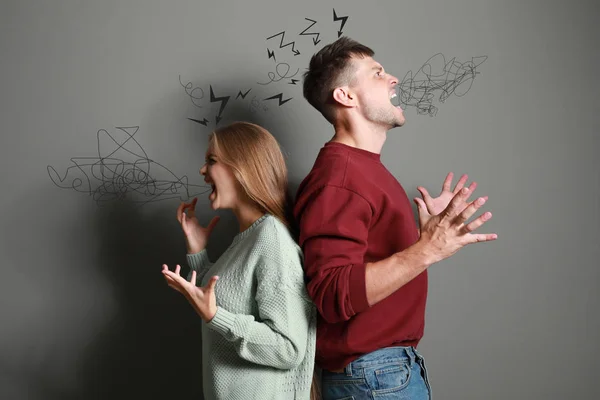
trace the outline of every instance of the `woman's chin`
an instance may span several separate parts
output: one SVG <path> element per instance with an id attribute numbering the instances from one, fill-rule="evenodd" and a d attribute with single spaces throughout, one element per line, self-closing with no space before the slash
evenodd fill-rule
<path id="1" fill-rule="evenodd" d="M 213 210 L 215 210 L 219 208 L 218 204 L 218 200 L 217 195 L 215 190 L 214 190 L 209 194 L 208 198 L 210 205 Z"/>

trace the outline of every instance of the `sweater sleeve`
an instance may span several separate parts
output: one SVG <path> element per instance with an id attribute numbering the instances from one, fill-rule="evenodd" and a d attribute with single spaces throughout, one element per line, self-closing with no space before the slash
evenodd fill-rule
<path id="1" fill-rule="evenodd" d="M 368 232 L 372 216 L 370 204 L 361 196 L 350 190 L 334 186 L 327 186 L 314 193 L 304 206 L 302 213 L 299 217 L 300 237 L 299 243 L 303 250 L 305 259 L 304 267 L 306 272 L 308 293 L 316 305 L 322 317 L 329 323 L 345 321 L 369 307 L 366 292 L 364 256 L 367 250 Z"/>
<path id="2" fill-rule="evenodd" d="M 294 274 L 290 271 L 293 266 L 285 265 L 258 265 L 255 274 L 257 283 L 256 300 L 258 307 L 258 319 L 251 315 L 234 314 L 219 306 L 213 319 L 206 325 L 211 329 L 218 332 L 224 336 L 226 340 L 232 342 L 239 356 L 248 361 L 280 369 L 291 369 L 299 366 L 304 359 L 311 321 L 314 317 L 314 307 L 305 292 L 301 268 L 298 266 L 299 274 Z"/>
<path id="3" fill-rule="evenodd" d="M 209 259 L 206 249 L 200 250 L 200 252 L 186 255 L 187 261 L 190 268 L 187 278 L 188 282 L 190 280 L 192 275 L 192 271 L 196 271 L 196 285 L 200 285 L 204 276 L 213 264 Z"/>

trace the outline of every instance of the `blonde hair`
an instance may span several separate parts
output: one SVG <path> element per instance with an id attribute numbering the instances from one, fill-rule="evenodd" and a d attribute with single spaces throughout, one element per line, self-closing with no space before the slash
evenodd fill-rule
<path id="1" fill-rule="evenodd" d="M 261 126 L 247 122 L 236 122 L 211 132 L 209 145 L 220 161 L 231 168 L 237 180 L 245 191 L 247 196 L 253 201 L 264 211 L 273 215 L 286 225 L 293 237 L 297 242 L 297 231 L 292 212 L 292 202 L 288 190 L 287 167 L 278 142 L 270 132 Z M 321 396 L 318 375 L 314 372 L 310 396 L 311 400 L 320 400 Z"/>
<path id="2" fill-rule="evenodd" d="M 295 230 L 291 210 L 291 200 L 288 190 L 287 167 L 282 153 L 277 141 L 271 133 L 261 126 L 247 122 L 235 122 L 231 124 L 213 131 L 209 139 L 209 145 L 219 160 L 231 168 L 237 180 L 245 191 L 247 196 L 262 210 L 273 215 L 288 227 L 293 234 Z"/>

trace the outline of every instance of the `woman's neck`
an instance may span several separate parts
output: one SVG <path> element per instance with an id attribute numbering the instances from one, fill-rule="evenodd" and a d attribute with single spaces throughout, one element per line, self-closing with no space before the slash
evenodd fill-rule
<path id="1" fill-rule="evenodd" d="M 239 231 L 242 232 L 244 231 L 266 213 L 255 206 L 252 206 L 247 204 L 243 204 L 233 209 L 233 211 L 238 221 L 239 225 Z"/>

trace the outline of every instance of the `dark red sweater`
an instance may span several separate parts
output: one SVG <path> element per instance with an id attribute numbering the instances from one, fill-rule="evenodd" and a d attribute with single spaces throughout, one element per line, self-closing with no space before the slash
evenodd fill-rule
<path id="1" fill-rule="evenodd" d="M 414 244 L 418 238 L 417 227 L 409 200 L 403 188 L 381 162 L 378 154 L 337 143 L 329 142 L 322 148 L 311 171 L 301 184 L 297 192 L 294 213 L 300 229 L 299 243 L 303 250 L 308 292 L 319 310 L 316 363 L 323 369 L 337 370 L 364 354 L 387 346 L 416 346 L 423 336 L 427 288 L 427 275 L 426 271 L 374 306 L 369 307 L 366 296 L 365 263 L 381 260 Z"/>

